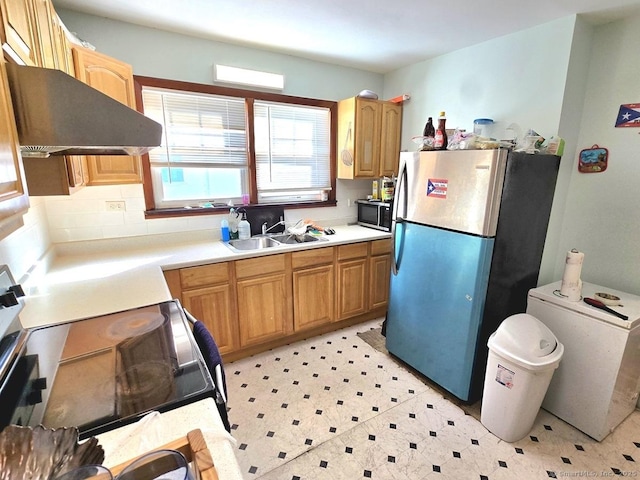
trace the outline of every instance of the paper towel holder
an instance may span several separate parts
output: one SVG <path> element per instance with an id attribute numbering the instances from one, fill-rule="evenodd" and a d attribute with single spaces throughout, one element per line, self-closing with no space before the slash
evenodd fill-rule
<path id="1" fill-rule="evenodd" d="M 578 250 L 574 248 L 567 252 L 565 263 L 565 268 L 562 279 L 560 289 L 554 291 L 555 295 L 565 298 L 569 301 L 576 302 L 582 300 L 582 281 L 580 277 L 582 265 L 584 258 L 584 253 L 578 251 Z"/>

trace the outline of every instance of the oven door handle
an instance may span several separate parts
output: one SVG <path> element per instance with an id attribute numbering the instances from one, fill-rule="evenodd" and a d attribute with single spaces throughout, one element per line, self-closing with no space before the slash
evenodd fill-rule
<path id="1" fill-rule="evenodd" d="M 220 353 L 213 337 L 208 330 L 203 322 L 196 319 L 184 306 L 183 310 L 187 319 L 192 325 L 194 336 L 203 356 L 205 356 L 205 363 L 214 383 L 217 407 L 226 430 L 230 433 L 230 428 L 226 411 L 227 396 L 225 376 Z M 209 351 L 208 355 L 203 350 Z"/>

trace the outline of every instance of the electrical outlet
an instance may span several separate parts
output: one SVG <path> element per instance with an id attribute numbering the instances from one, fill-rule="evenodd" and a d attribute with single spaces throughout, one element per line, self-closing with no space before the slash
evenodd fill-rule
<path id="1" fill-rule="evenodd" d="M 351 199 L 349 197 L 347 200 L 347 207 L 351 207 L 352 203 Z"/>
<path id="2" fill-rule="evenodd" d="M 113 211 L 111 212 L 118 211 L 123 212 L 126 210 L 126 206 L 125 201 L 106 201 L 106 207 L 107 211 Z"/>

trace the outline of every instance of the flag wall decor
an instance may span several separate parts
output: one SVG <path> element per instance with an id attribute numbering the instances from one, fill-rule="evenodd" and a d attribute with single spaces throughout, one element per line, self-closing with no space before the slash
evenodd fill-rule
<path id="1" fill-rule="evenodd" d="M 631 104 L 624 104 L 620 105 L 619 112 L 616 120 L 615 127 L 640 127 L 640 103 L 635 103 Z"/>

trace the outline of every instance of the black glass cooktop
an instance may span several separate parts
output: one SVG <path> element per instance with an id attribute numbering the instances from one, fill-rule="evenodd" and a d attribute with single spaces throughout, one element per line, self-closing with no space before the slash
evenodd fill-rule
<path id="1" fill-rule="evenodd" d="M 7 424 L 54 427 L 74 426 L 79 428 L 81 439 L 130 423 L 151 410 L 165 411 L 212 395 L 213 387 L 211 379 L 179 303 L 175 300 L 154 305 L 93 318 L 34 329 L 29 332 L 26 347 L 1 392 L 2 403 L 15 406 L 2 414 L 0 429 Z"/>

